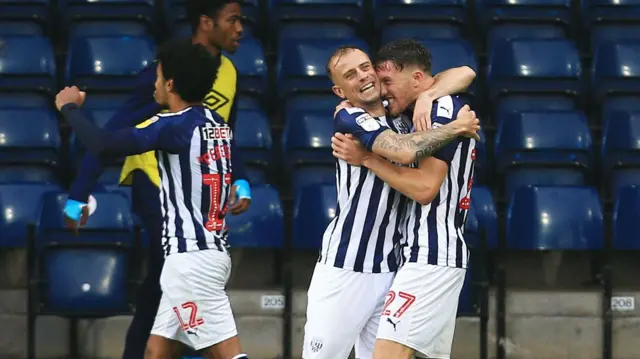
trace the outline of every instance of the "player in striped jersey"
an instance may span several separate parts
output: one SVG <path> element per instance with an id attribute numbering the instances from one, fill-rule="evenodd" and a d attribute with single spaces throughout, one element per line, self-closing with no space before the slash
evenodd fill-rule
<path id="1" fill-rule="evenodd" d="M 355 343 L 356 356 L 361 359 L 371 359 L 381 311 L 385 296 L 389 289 L 400 260 L 400 228 L 407 199 L 366 169 L 352 166 L 343 161 L 337 161 L 336 171 L 338 199 L 338 209 L 335 217 L 325 231 L 322 248 L 309 289 L 303 353 L 304 358 L 346 359 Z M 337 113 L 334 121 L 336 130 L 351 133 L 376 151 L 387 152 L 386 143 L 393 138 L 408 143 L 405 162 L 413 162 L 417 149 L 431 151 L 431 144 L 443 138 L 451 140 L 459 133 L 473 133 L 475 127 L 473 119 L 466 119 L 437 131 L 432 131 L 411 144 L 412 138 L 421 136 L 407 134 L 410 125 L 402 118 L 391 119 L 387 117 L 380 96 L 380 85 L 369 57 L 362 50 L 352 47 L 344 47 L 337 50 L 328 62 L 327 71 L 336 85 L 332 88 L 336 94 L 358 107 L 341 110 Z M 444 84 L 450 83 L 445 77 Z"/>
<path id="2" fill-rule="evenodd" d="M 217 75 L 220 59 L 211 55 L 203 45 L 177 41 L 163 46 L 158 53 L 154 99 L 160 104 L 168 107 L 169 112 L 156 115 L 147 127 L 133 127 L 112 131 L 101 129 L 87 119 L 80 107 L 84 100 L 84 94 L 75 87 L 63 89 L 56 97 L 56 104 L 80 140 L 92 154 L 98 157 L 117 157 L 155 151 L 161 182 L 159 194 L 162 210 L 162 237 L 165 259 L 160 281 L 163 293 L 145 353 L 147 359 L 172 357 L 180 347 L 180 342 L 202 351 L 207 358 L 248 358 L 241 351 L 234 320 L 228 298 L 224 289 L 229 276 L 231 264 L 226 244 L 227 234 L 225 216 L 229 203 L 232 167 L 230 149 L 233 136 L 230 128 L 218 114 L 204 107 L 202 103 Z"/>
<path id="3" fill-rule="evenodd" d="M 399 270 L 387 298 L 381 320 L 374 355 L 376 359 L 390 358 L 409 359 L 415 354 L 419 357 L 446 359 L 450 357 L 456 317 L 458 299 L 464 280 L 468 258 L 467 248 L 464 239 L 464 225 L 469 206 L 475 155 L 475 138 L 458 138 L 429 157 L 420 160 L 418 168 L 405 168 L 392 165 L 386 160 L 357 147 L 353 141 L 335 141 L 334 145 L 339 157 L 353 164 L 363 164 L 388 184 L 413 200 L 409 203 L 405 222 L 402 226 L 404 241 L 404 258 L 406 262 Z M 419 94 L 434 83 L 431 72 L 431 60 L 429 52 L 415 40 L 399 40 L 384 46 L 379 52 L 376 68 L 390 103 L 390 112 L 397 114 L 412 106 Z M 457 96 L 444 96 L 434 102 L 431 114 L 433 128 L 438 129 L 448 125 L 466 103 Z"/>

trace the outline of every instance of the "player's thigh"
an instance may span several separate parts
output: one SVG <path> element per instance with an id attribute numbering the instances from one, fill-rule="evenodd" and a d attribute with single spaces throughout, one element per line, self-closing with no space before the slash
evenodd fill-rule
<path id="1" fill-rule="evenodd" d="M 177 355 L 181 347 L 180 342 L 166 338 L 166 337 L 151 334 L 148 338 L 144 354 L 144 359 L 174 359 Z"/>
<path id="2" fill-rule="evenodd" d="M 381 317 L 378 338 L 387 340 L 404 345 L 429 358 L 449 358 L 454 329 L 459 297 L 466 273 L 465 269 L 429 265 L 413 263 L 407 263 L 399 271 L 390 290 L 387 303 Z"/>
<path id="3" fill-rule="evenodd" d="M 387 295 L 390 289 L 396 273 L 382 273 L 377 276 L 374 285 L 375 291 L 371 293 L 376 296 L 375 304 L 375 308 L 367 322 L 362 329 L 355 343 L 355 355 L 357 359 L 373 359 L 373 352 L 382 311 L 383 310 Z"/>
<path id="4" fill-rule="evenodd" d="M 372 289 L 373 280 L 378 274 L 359 273 L 322 264 L 317 264 L 313 275 L 308 294 L 306 321 L 304 330 L 303 359 L 346 359 L 351 351 L 360 332 L 374 311 L 376 304 Z"/>
<path id="5" fill-rule="evenodd" d="M 152 328 L 150 334 L 161 337 L 173 340 L 179 340 L 181 333 L 183 329 L 181 325 L 180 320 L 169 297 L 163 293 L 161 297 Z"/>
<path id="6" fill-rule="evenodd" d="M 166 275 L 164 270 L 161 279 L 163 291 L 169 298 L 178 316 L 182 331 L 180 341 L 198 350 L 212 346 L 238 335 L 228 296 L 225 290 L 225 286 L 228 279 L 231 265 L 229 256 L 225 253 L 214 250 L 202 251 L 171 255 L 165 261 Z"/>

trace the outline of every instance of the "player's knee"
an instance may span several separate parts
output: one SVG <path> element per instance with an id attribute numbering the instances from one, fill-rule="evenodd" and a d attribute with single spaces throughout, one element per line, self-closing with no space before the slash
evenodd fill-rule
<path id="1" fill-rule="evenodd" d="M 388 340 L 382 339 L 377 339 L 374 349 L 373 359 L 411 359 L 414 354 L 414 350 L 406 346 L 396 342 Z"/>
<path id="2" fill-rule="evenodd" d="M 160 339 L 152 334 L 147 342 L 144 353 L 144 359 L 171 359 L 170 347 L 161 341 L 165 338 Z"/>

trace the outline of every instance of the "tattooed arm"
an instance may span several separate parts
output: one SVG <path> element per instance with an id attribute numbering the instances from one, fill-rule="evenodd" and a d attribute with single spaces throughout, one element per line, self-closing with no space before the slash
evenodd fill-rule
<path id="1" fill-rule="evenodd" d="M 385 131 L 377 136 L 370 149 L 373 152 L 397 163 L 404 164 L 409 164 L 432 155 L 459 136 L 469 137 L 479 139 L 477 132 L 480 128 L 479 121 L 476 117 L 474 111 L 470 111 L 469 105 L 465 105 L 458 112 L 455 120 L 431 130 L 406 134 L 398 134 L 390 130 Z M 453 112 L 452 102 L 449 107 L 449 113 Z M 436 104 L 439 106 L 447 106 L 447 104 Z"/>
<path id="2" fill-rule="evenodd" d="M 454 122 L 433 130 L 418 132 L 407 134 L 398 134 L 390 130 L 385 131 L 378 136 L 372 146 L 372 152 L 398 163 L 403 164 L 409 164 L 430 156 L 446 145 L 458 136 L 464 134 L 465 130 Z"/>

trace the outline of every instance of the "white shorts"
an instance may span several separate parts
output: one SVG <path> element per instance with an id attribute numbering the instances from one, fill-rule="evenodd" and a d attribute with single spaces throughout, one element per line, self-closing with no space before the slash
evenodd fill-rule
<path id="1" fill-rule="evenodd" d="M 415 350 L 416 356 L 437 359 L 450 359 L 451 349 L 454 334 L 458 303 L 467 269 L 431 265 L 420 263 L 405 263 L 399 270 L 388 294 L 378 330 L 378 339 L 385 339 L 399 343 Z"/>
<path id="2" fill-rule="evenodd" d="M 230 274 L 231 266 L 229 254 L 215 250 L 203 250 L 192 252 L 172 254 L 165 259 L 160 279 L 161 288 L 163 292 L 151 334 L 178 341 L 190 346 L 196 350 L 200 350 L 224 341 L 237 335 L 236 326 L 225 287 Z"/>
<path id="3" fill-rule="evenodd" d="M 308 293 L 307 319 L 304 330 L 303 359 L 347 359 L 355 343 L 356 357 L 360 359 L 371 359 L 380 316 L 386 295 L 396 273 L 366 273 L 356 272 L 318 263 L 315 268 Z"/>

